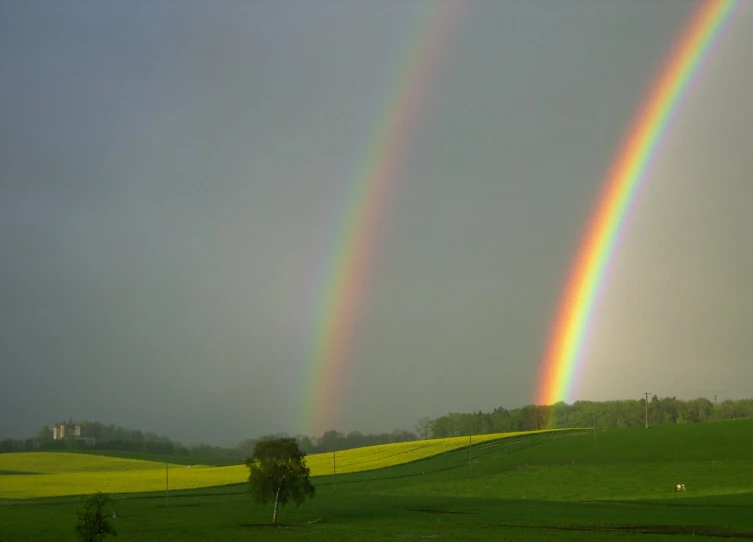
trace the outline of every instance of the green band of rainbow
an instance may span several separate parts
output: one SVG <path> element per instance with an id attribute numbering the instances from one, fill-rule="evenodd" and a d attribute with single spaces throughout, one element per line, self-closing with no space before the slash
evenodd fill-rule
<path id="1" fill-rule="evenodd" d="M 305 386 L 302 409 L 303 417 L 300 429 L 315 435 L 334 428 L 349 367 L 352 362 L 352 342 L 359 310 L 369 286 L 369 276 L 378 247 L 379 233 L 387 217 L 387 209 L 400 175 L 400 169 L 427 93 L 456 8 L 461 4 L 461 0 L 427 2 L 416 32 L 412 33 L 387 94 L 386 102 L 379 116 L 362 165 L 355 178 L 335 240 L 335 249 L 325 272 L 325 284 L 321 287 L 322 297 L 318 303 L 307 351 Z"/>
<path id="2" fill-rule="evenodd" d="M 738 0 L 702 0 L 670 54 L 664 68 L 649 93 L 604 183 L 604 187 L 576 258 L 553 326 L 549 345 L 543 360 L 535 400 L 537 404 L 553 404 L 560 401 L 571 401 L 576 381 L 576 373 L 584 351 L 586 334 L 598 294 L 605 279 L 608 264 L 615 249 L 625 219 L 667 130 L 669 122 L 677 110 L 691 82 L 735 8 Z"/>

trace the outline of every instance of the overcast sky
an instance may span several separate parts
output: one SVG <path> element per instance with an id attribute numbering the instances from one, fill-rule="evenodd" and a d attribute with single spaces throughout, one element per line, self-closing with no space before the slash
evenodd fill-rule
<path id="1" fill-rule="evenodd" d="M 348 186 L 356 180 L 406 46 L 425 17 L 427 4 L 418 0 L 34 2 L 0 1 L 0 436 L 25 437 L 61 419 L 88 419 L 162 433 L 179 440 L 229 444 L 268 432 L 306 432 L 298 394 L 307 389 L 305 355 L 317 277 L 331 251 Z M 539 366 L 570 265 L 606 171 L 666 54 L 697 4 L 689 1 L 470 0 L 455 12 L 407 147 L 355 332 L 346 385 L 332 428 L 368 432 L 411 429 L 419 417 L 532 403 Z M 637 399 L 644 391 L 681 397 L 753 397 L 753 242 L 753 134 L 753 2 L 746 2 L 715 48 L 675 121 L 633 213 L 608 278 L 582 365 L 576 395 L 580 399 Z"/>

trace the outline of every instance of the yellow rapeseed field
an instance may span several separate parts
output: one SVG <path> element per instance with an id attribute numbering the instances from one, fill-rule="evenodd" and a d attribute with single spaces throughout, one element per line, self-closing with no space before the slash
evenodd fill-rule
<path id="1" fill-rule="evenodd" d="M 0 474 L 0 499 L 20 499 L 88 494 L 98 490 L 107 493 L 129 493 L 165 490 L 165 463 L 83 454 L 47 452 L 30 452 L 25 453 L 0 454 L 0 471 L 8 474 Z M 449 438 L 388 444 L 340 451 L 336 453 L 337 474 L 367 471 L 407 463 L 468 446 L 468 437 Z M 169 464 L 168 468 L 169 490 L 191 489 L 240 483 L 247 480 L 249 470 L 243 465 L 220 467 Z M 306 460 L 313 476 L 332 475 L 332 453 L 307 455 Z M 473 442 L 478 443 L 521 435 L 525 433 L 504 433 L 473 436 Z"/>
<path id="2" fill-rule="evenodd" d="M 372 446 L 341 451 L 336 453 L 335 461 L 337 473 L 348 473 L 372 470 L 411 462 L 468 446 L 469 442 L 469 436 L 405 442 Z M 307 463 L 313 476 L 333 474 L 333 458 L 331 453 L 321 453 L 307 456 Z M 504 433 L 472 436 L 472 443 L 479 443 L 532 433 L 533 432 Z"/>
<path id="3" fill-rule="evenodd" d="M 11 471 L 41 474 L 76 472 L 122 471 L 140 471 L 152 469 L 164 469 L 164 463 L 149 461 L 96 455 L 65 452 L 33 452 L 31 453 L 22 453 L 0 454 L 0 471 Z"/>

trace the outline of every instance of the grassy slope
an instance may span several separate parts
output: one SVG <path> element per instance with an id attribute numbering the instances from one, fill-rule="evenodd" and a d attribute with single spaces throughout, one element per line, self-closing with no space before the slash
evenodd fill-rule
<path id="1" fill-rule="evenodd" d="M 110 493 L 142 492 L 163 490 L 166 484 L 164 456 L 159 462 L 122 458 L 123 453 L 100 455 L 59 452 L 32 452 L 0 455 L 0 498 L 11 499 L 46 497 L 87 494 L 97 490 Z M 338 473 L 360 472 L 414 461 L 466 446 L 467 437 L 390 444 L 337 452 Z M 217 467 L 199 465 L 172 464 L 168 466 L 169 487 L 173 489 L 191 489 L 241 483 L 247 479 L 248 471 L 244 465 Z M 307 458 L 313 476 L 332 472 L 332 454 L 315 454 Z M 487 441 L 516 436 L 522 433 L 475 436 L 475 441 Z M 130 457 L 147 457 L 133 452 Z"/>
<path id="2" fill-rule="evenodd" d="M 598 433 L 595 444 L 591 435 L 533 435 L 474 446 L 473 478 L 469 480 L 467 448 L 396 467 L 337 476 L 334 488 L 331 476 L 316 477 L 317 497 L 297 509 L 291 505 L 282 510 L 281 521 L 297 527 L 275 531 L 248 525 L 271 521 L 271 506 L 253 505 L 242 486 L 171 492 L 169 506 L 165 508 L 164 493 L 118 496 L 120 540 L 351 540 L 422 539 L 459 540 L 644 540 L 648 542 L 694 540 L 692 534 L 718 535 L 702 539 L 709 542 L 731 534 L 753 536 L 753 478 L 749 469 L 753 454 L 753 420 L 685 426 L 618 430 Z M 67 498 L 45 501 L 15 501 L 0 505 L 0 541 L 32 539 L 68 540 L 75 522 L 76 499 Z M 679 481 L 687 484 L 688 494 L 672 493 L 672 486 Z"/>
<path id="3" fill-rule="evenodd" d="M 544 445 L 508 452 L 502 442 L 479 447 L 474 467 L 478 480 L 445 480 L 401 487 L 397 491 L 402 493 L 558 500 L 619 500 L 682 497 L 671 490 L 678 483 L 684 483 L 694 496 L 753 492 L 753 419 L 737 422 L 722 422 L 699 425 L 664 426 L 648 429 L 626 429 L 598 433 L 595 440 L 589 435 L 548 440 Z"/>
<path id="4" fill-rule="evenodd" d="M 341 474 L 356 473 L 420 461 L 427 458 L 459 449 L 465 449 L 469 443 L 469 437 L 453 437 L 440 439 L 395 443 L 346 450 L 336 453 L 336 472 Z M 313 476 L 329 474 L 333 471 L 333 458 L 331 453 L 310 454 L 307 458 L 307 463 Z M 550 433 L 552 431 L 536 431 L 532 432 L 503 433 L 473 436 L 472 441 L 478 443 L 493 441 L 526 435 L 532 435 Z"/>

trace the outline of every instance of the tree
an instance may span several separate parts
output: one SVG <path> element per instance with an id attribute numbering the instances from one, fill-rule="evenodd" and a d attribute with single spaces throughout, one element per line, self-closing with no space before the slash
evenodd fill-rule
<path id="1" fill-rule="evenodd" d="M 238 457 L 249 457 L 252 455 L 257 441 L 249 438 L 242 441 L 236 445 L 235 450 Z"/>
<path id="2" fill-rule="evenodd" d="M 390 442 L 401 442 L 414 441 L 418 439 L 415 434 L 405 430 L 396 429 L 391 432 L 390 438 Z"/>
<path id="3" fill-rule="evenodd" d="M 340 450 L 344 448 L 343 443 L 344 439 L 344 435 L 335 430 L 331 430 L 324 433 L 319 442 L 321 451 L 325 451 L 330 452 Z"/>
<path id="4" fill-rule="evenodd" d="M 114 515 L 108 495 L 98 491 L 96 493 L 82 498 L 82 509 L 77 510 L 78 523 L 74 529 L 82 542 L 98 542 L 108 535 L 116 536 L 116 530 L 110 522 L 108 518 Z"/>
<path id="5" fill-rule="evenodd" d="M 48 426 L 44 424 L 39 430 L 37 434 L 37 439 L 42 442 L 46 442 L 47 441 L 52 440 L 52 432 Z"/>
<path id="6" fill-rule="evenodd" d="M 296 438 L 299 443 L 300 449 L 305 453 L 310 453 L 314 446 L 312 441 L 310 437 L 305 435 L 301 435 Z"/>
<path id="7" fill-rule="evenodd" d="M 278 505 L 284 505 L 291 500 L 298 506 L 304 502 L 306 498 L 314 497 L 315 489 L 309 479 L 310 471 L 306 465 L 304 458 L 306 454 L 302 452 L 294 438 L 280 438 L 278 439 L 261 441 L 256 444 L 252 457 L 246 459 L 246 465 L 250 470 L 249 479 L 250 489 L 257 502 L 264 504 L 274 500 L 273 525 L 277 526 Z"/>
<path id="8" fill-rule="evenodd" d="M 415 426 L 416 432 L 420 440 L 429 439 L 431 434 L 432 420 L 429 416 L 424 416 L 418 420 Z"/>

